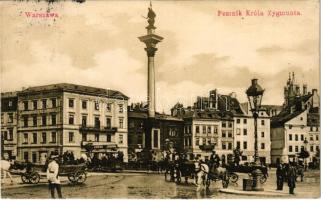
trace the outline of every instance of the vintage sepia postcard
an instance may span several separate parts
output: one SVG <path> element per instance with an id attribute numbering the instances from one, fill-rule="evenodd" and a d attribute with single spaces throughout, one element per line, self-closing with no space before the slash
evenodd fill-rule
<path id="1" fill-rule="evenodd" d="M 188 199 L 309 198 L 320 198 L 320 133 L 319 0 L 138 0 L 2 0 L 0 4 L 1 132 L 1 199 L 42 199 L 59 198 L 76 199 Z"/>

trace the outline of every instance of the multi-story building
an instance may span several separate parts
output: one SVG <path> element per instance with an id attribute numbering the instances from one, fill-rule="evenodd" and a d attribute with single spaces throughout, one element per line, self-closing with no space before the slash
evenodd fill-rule
<path id="1" fill-rule="evenodd" d="M 241 105 L 243 112 L 241 115 L 234 115 L 234 128 L 235 126 L 234 133 L 235 131 L 234 143 L 235 147 L 239 147 L 243 153 L 242 155 L 241 162 L 253 162 L 254 160 L 254 119 L 252 113 L 250 109 L 249 103 L 242 103 Z M 261 163 L 271 163 L 270 154 L 271 149 L 270 130 L 270 117 L 265 109 L 261 109 L 257 121 L 257 128 L 258 148 L 258 152 L 259 158 Z"/>
<path id="2" fill-rule="evenodd" d="M 187 114 L 187 113 L 183 116 L 184 124 L 184 147 L 185 151 L 190 159 L 192 159 L 196 156 L 199 156 L 204 159 L 208 159 L 211 153 L 214 148 L 221 154 L 222 147 L 222 143 L 219 139 L 221 134 L 221 125 L 220 118 L 218 114 L 213 112 L 203 111 L 197 110 L 199 111 L 193 111 Z"/>
<path id="3" fill-rule="evenodd" d="M 155 113 L 154 125 L 152 130 L 152 134 L 150 138 L 151 150 L 158 151 L 168 150 L 170 143 L 171 143 L 174 149 L 179 152 L 182 152 L 183 142 L 182 138 L 183 128 L 183 120 L 169 115 L 159 113 Z M 129 155 L 132 155 L 142 151 L 146 148 L 146 144 L 147 140 L 146 133 L 147 126 L 149 125 L 148 116 L 147 106 L 144 107 L 143 104 L 133 104 L 129 107 L 128 118 L 128 141 Z M 130 159 L 130 160 L 134 158 L 134 155 Z"/>
<path id="4" fill-rule="evenodd" d="M 235 133 L 234 128 L 234 121 L 233 117 L 236 113 L 240 115 L 243 113 L 234 92 L 229 95 L 219 95 L 216 90 L 211 90 L 209 96 L 210 97 L 197 97 L 197 101 L 195 102 L 193 107 L 184 108 L 182 104 L 178 103 L 171 109 L 172 115 L 184 119 L 185 126 L 184 133 L 184 147 L 190 155 L 198 155 L 205 159 L 210 158 L 211 150 L 215 149 L 216 153 L 226 160 L 227 156 L 233 154 L 233 149 L 235 148 L 234 141 L 234 137 Z"/>
<path id="5" fill-rule="evenodd" d="M 17 155 L 17 98 L 17 92 L 8 92 L 6 93 L 2 93 L 1 96 L 1 156 L 2 156 L 6 159 L 11 158 L 15 158 Z"/>
<path id="6" fill-rule="evenodd" d="M 93 153 L 98 155 L 105 154 L 112 151 L 122 151 L 124 155 L 125 162 L 128 158 L 127 149 L 127 113 L 128 97 L 118 91 L 104 89 L 78 85 L 62 83 L 63 84 L 57 84 L 27 88 L 18 93 L 18 154 L 20 159 L 24 160 L 28 160 L 35 163 L 44 163 L 47 157 L 51 152 L 56 151 L 60 153 L 67 151 L 73 152 L 75 156 L 79 158 L 81 153 L 85 152 L 84 146 L 89 142 L 94 146 Z"/>
<path id="7" fill-rule="evenodd" d="M 199 155 L 204 159 L 209 158 L 211 153 L 211 149 L 215 149 L 216 153 L 226 160 L 228 156 L 233 154 L 233 150 L 238 146 L 243 153 L 241 162 L 254 162 L 254 119 L 247 102 L 242 104 L 237 100 L 235 92 L 228 95 L 221 95 L 217 93 L 217 90 L 211 90 L 209 96 L 210 97 L 198 97 L 193 107 L 184 108 L 182 104 L 178 103 L 172 108 L 172 115 L 184 119 L 184 147 L 190 154 Z M 259 113 L 258 124 L 258 144 L 259 156 L 262 163 L 271 163 L 270 152 L 271 141 L 270 138 L 270 115 L 274 114 L 279 111 L 279 106 L 269 106 L 270 109 L 264 109 Z"/>
<path id="8" fill-rule="evenodd" d="M 301 149 L 305 149 L 309 152 L 310 156 L 307 160 L 312 161 L 317 151 L 319 151 L 319 100 L 319 96 L 316 89 L 312 89 L 312 92 L 307 92 L 307 86 L 303 84 L 303 94 L 300 93 L 300 88 L 294 83 L 294 73 L 292 79 L 290 77 L 284 90 L 285 92 L 285 101 L 283 110 L 277 115 L 272 118 L 271 127 L 271 142 L 272 140 L 271 151 L 272 163 L 275 163 L 279 161 L 288 162 L 290 158 L 297 159 Z"/>

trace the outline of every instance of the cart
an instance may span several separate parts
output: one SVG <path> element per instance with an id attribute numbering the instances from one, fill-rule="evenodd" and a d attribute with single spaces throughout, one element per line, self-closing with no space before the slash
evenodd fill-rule
<path id="1" fill-rule="evenodd" d="M 229 165 L 231 166 L 227 166 L 226 168 L 228 172 L 228 176 L 230 177 L 230 181 L 234 183 L 236 183 L 237 182 L 239 178 L 237 174 L 238 173 L 246 173 L 251 177 L 253 172 L 258 169 L 259 170 L 261 171 L 262 175 L 261 177 L 260 175 L 260 183 L 262 183 L 262 184 L 266 182 L 268 175 L 268 171 L 267 167 L 263 166 L 258 166 L 252 165 L 254 166 L 238 165 L 239 166 Z"/>
<path id="2" fill-rule="evenodd" d="M 61 165 L 59 168 L 59 176 L 67 176 L 69 181 L 73 184 L 80 184 L 85 182 L 87 178 L 87 168 L 86 164 L 80 164 L 76 165 Z M 21 173 L 21 179 L 23 183 L 28 183 L 35 184 L 39 183 L 40 180 L 42 176 L 46 176 L 46 166 L 44 165 L 39 165 L 31 164 L 31 166 L 23 173 Z"/>

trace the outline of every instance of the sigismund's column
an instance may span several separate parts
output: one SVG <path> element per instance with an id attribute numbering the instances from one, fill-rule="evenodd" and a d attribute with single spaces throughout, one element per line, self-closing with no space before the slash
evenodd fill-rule
<path id="1" fill-rule="evenodd" d="M 146 44 L 146 48 L 145 49 L 147 53 L 148 59 L 148 80 L 147 84 L 148 86 L 147 91 L 148 113 L 148 117 L 151 118 L 155 118 L 155 111 L 156 107 L 155 102 L 156 102 L 155 95 L 155 74 L 154 59 L 155 53 L 157 50 L 156 45 L 157 43 L 162 41 L 163 37 L 156 35 L 155 32 L 156 27 L 154 26 L 155 20 L 156 15 L 151 6 L 148 9 L 148 13 L 147 20 L 149 25 L 146 27 L 147 31 L 147 35 L 139 37 L 140 41 L 145 43 Z"/>

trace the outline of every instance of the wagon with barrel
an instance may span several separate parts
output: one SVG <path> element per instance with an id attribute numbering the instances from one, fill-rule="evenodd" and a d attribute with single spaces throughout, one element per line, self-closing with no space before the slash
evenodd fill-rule
<path id="1" fill-rule="evenodd" d="M 35 184 L 39 183 L 41 178 L 46 176 L 46 166 L 44 165 L 40 165 L 29 163 L 23 163 L 15 162 L 14 166 L 11 171 L 11 173 L 20 175 L 23 183 L 28 183 Z M 60 165 L 59 170 L 59 176 L 67 176 L 69 181 L 73 184 L 82 183 L 86 182 L 87 176 L 87 165 L 85 164 L 78 164 L 74 165 Z"/>
<path id="2" fill-rule="evenodd" d="M 225 167 L 227 168 L 229 178 L 232 183 L 236 183 L 238 181 L 239 177 L 237 174 L 238 173 L 246 173 L 251 177 L 253 173 L 257 170 L 260 170 L 262 176 L 260 176 L 260 183 L 262 183 L 262 184 L 266 182 L 268 175 L 268 170 L 266 166 L 245 165 L 237 165 L 239 166 L 233 165 L 229 165 Z"/>

